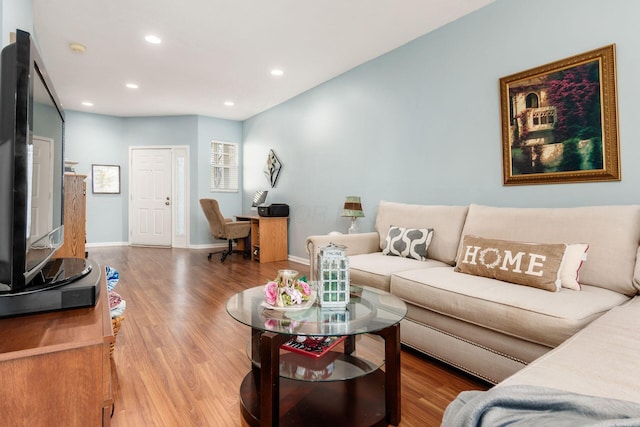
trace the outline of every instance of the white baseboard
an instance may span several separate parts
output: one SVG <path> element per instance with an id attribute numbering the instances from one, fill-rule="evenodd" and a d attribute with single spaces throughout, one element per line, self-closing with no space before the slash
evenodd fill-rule
<path id="1" fill-rule="evenodd" d="M 88 248 L 108 247 L 113 246 L 127 246 L 130 244 L 127 242 L 100 242 L 98 243 L 86 243 L 85 247 Z"/>
<path id="2" fill-rule="evenodd" d="M 213 244 L 193 244 L 189 245 L 188 249 L 209 249 L 226 248 L 228 247 L 228 243 L 217 243 Z"/>
<path id="3" fill-rule="evenodd" d="M 188 249 L 226 249 L 228 245 L 227 243 L 215 243 L 213 244 L 195 244 L 189 245 Z M 87 243 L 85 248 L 98 248 L 102 247 L 123 246 L 129 246 L 129 242 L 101 242 L 97 243 Z M 309 260 L 305 257 L 300 257 L 289 255 L 288 258 L 289 261 L 300 263 L 300 264 L 309 265 Z"/>
<path id="4" fill-rule="evenodd" d="M 288 258 L 289 261 L 300 263 L 300 264 L 309 265 L 309 260 L 308 258 L 304 258 L 291 255 L 289 255 Z"/>
<path id="5" fill-rule="evenodd" d="M 129 242 L 100 242 L 96 243 L 87 243 L 86 246 L 88 248 L 93 248 L 115 246 L 130 246 Z M 213 244 L 206 244 L 190 245 L 187 249 L 207 249 L 214 248 L 212 249 L 221 248 L 225 248 L 229 245 L 226 243 L 215 243 Z M 173 246 L 177 248 L 179 247 Z"/>

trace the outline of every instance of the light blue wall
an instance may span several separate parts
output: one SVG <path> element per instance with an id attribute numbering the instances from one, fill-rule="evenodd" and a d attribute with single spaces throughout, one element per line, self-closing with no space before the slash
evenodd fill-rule
<path id="1" fill-rule="evenodd" d="M 123 137 L 125 123 L 123 118 L 72 111 L 66 111 L 65 134 L 65 160 L 79 162 L 75 167 L 76 173 L 86 175 L 87 193 L 87 243 L 110 243 L 127 242 L 127 218 L 128 170 L 126 166 L 128 162 L 128 148 Z M 121 170 L 121 194 L 92 194 L 91 164 L 100 164 L 119 165 Z"/>
<path id="2" fill-rule="evenodd" d="M 10 42 L 10 33 L 20 29 L 29 32 L 33 35 L 33 0 L 0 0 L 0 20 L 1 46 L 7 46 Z"/>
<path id="3" fill-rule="evenodd" d="M 191 205 L 192 213 L 196 213 L 195 218 L 192 214 L 192 244 L 214 242 L 215 240 L 211 238 L 207 221 L 202 212 L 198 200 L 202 198 L 214 198 L 218 200 L 222 212 L 225 217 L 231 217 L 242 213 L 242 192 L 226 193 L 218 192 L 214 193 L 210 191 L 210 171 L 211 141 L 214 140 L 223 142 L 238 143 L 240 160 L 242 156 L 242 124 L 237 121 L 199 116 L 197 129 L 198 133 L 198 145 L 197 152 L 192 152 L 192 157 L 197 158 L 197 184 L 198 192 L 191 195 Z M 242 166 L 241 164 L 239 188 L 242 189 Z"/>
<path id="4" fill-rule="evenodd" d="M 144 117 L 130 117 L 124 118 L 71 111 L 67 111 L 66 130 L 66 159 L 77 161 L 76 172 L 87 175 L 87 243 L 119 243 L 128 241 L 128 214 L 129 146 L 188 146 L 190 151 L 190 189 L 191 193 L 190 208 L 190 244 L 195 245 L 213 243 L 198 203 L 199 197 L 212 197 L 208 183 L 209 163 L 209 143 L 213 138 L 231 142 L 241 142 L 242 126 L 240 122 L 196 116 Z M 112 164 L 121 166 L 121 194 L 93 194 L 91 190 L 91 164 Z M 240 213 L 242 202 L 240 193 L 223 194 L 221 205 L 232 213 Z"/>
<path id="5" fill-rule="evenodd" d="M 244 203 L 246 208 L 254 191 L 265 186 L 262 170 L 269 149 L 273 148 L 285 164 L 277 187 L 270 191 L 269 201 L 290 203 L 289 247 L 291 255 L 305 257 L 304 240 L 309 234 L 323 234 L 332 230 L 347 231 L 349 220 L 339 216 L 345 195 L 358 195 L 362 197 L 366 218 L 358 220 L 361 230 L 372 230 L 379 200 L 415 203 L 450 204 L 478 203 L 505 206 L 577 206 L 582 205 L 640 203 L 640 168 L 635 167 L 640 157 L 640 129 L 636 124 L 640 109 L 637 105 L 640 69 L 639 27 L 640 2 L 633 0 L 540 0 L 533 3 L 526 0 L 498 0 L 493 4 L 350 71 L 285 103 L 244 122 Z M 502 181 L 499 81 L 501 77 L 613 43 L 617 44 L 617 71 L 622 182 L 613 182 L 504 187 Z"/>
<path id="6" fill-rule="evenodd" d="M 640 2 L 633 0 L 539 0 L 534 6 L 525 0 L 501 0 L 353 70 L 243 123 L 196 116 L 141 118 L 120 118 L 67 111 L 67 159 L 81 161 L 78 171 L 89 175 L 91 163 L 128 164 L 128 145 L 189 145 L 191 150 L 191 244 L 211 242 L 197 202 L 200 197 L 210 197 L 208 169 L 209 143 L 211 139 L 243 143 L 243 195 L 215 193 L 224 203 L 227 216 L 248 210 L 252 194 L 259 189 L 270 189 L 268 201 L 290 203 L 290 254 L 306 258 L 303 246 L 306 235 L 347 229 L 350 221 L 339 216 L 345 195 L 361 195 L 367 217 L 358 221 L 362 230 L 371 230 L 380 199 L 416 203 L 467 204 L 471 202 L 510 206 L 572 206 L 594 204 L 639 203 L 639 172 L 634 163 L 640 158 L 639 131 L 634 122 L 640 110 L 635 104 L 639 87 L 640 52 L 637 48 L 640 32 L 635 19 L 640 11 Z M 502 187 L 500 114 L 498 78 L 616 42 L 622 182 Z M 123 195 L 93 195 L 88 191 L 88 243 L 127 241 L 127 215 L 128 169 L 122 168 Z M 277 187 L 271 190 L 262 172 L 267 154 L 272 147 L 284 165 Z M 17 1 L 2 0 L 3 35 L 6 13 Z"/>

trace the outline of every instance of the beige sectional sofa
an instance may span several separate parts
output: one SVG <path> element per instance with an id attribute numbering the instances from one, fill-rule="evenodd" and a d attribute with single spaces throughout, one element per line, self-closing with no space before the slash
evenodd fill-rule
<path id="1" fill-rule="evenodd" d="M 640 403 L 640 363 L 637 358 L 640 353 L 640 297 L 635 297 L 630 301 L 609 311 L 553 350 L 540 357 L 525 368 L 500 383 L 497 387 L 512 386 L 533 386 L 546 387 L 567 392 Z"/>
<path id="2" fill-rule="evenodd" d="M 511 425 L 544 426 L 548 425 L 579 426 L 640 426 L 640 420 L 640 364 L 637 359 L 640 352 L 640 296 L 636 296 L 628 302 L 611 309 L 560 345 L 487 391 L 462 391 L 446 408 L 442 421 L 442 427 L 451 427 Z"/>
<path id="3" fill-rule="evenodd" d="M 563 208 L 510 208 L 475 205 L 465 206 L 445 206 L 415 205 L 382 201 L 378 207 L 374 232 L 350 235 L 336 235 L 310 236 L 307 240 L 311 274 L 315 278 L 317 250 L 331 242 L 346 246 L 350 261 L 351 281 L 355 284 L 372 286 L 388 291 L 404 300 L 408 306 L 408 313 L 401 326 L 402 343 L 495 384 L 513 374 L 559 345 L 611 309 L 628 303 L 640 291 L 640 265 L 636 265 L 640 241 L 640 205 Z M 462 247 L 463 237 L 468 235 L 508 241 L 569 244 L 585 243 L 589 245 L 588 258 L 579 271 L 580 290 L 563 289 L 553 292 L 455 271 L 454 267 Z M 382 255 L 390 226 L 434 229 L 426 259 L 422 261 L 401 256 Z"/>

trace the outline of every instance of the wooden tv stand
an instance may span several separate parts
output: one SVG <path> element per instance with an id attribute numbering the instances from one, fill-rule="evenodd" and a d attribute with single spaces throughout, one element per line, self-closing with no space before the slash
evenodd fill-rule
<path id="1" fill-rule="evenodd" d="M 0 410 L 3 425 L 20 426 L 53 425 L 68 426 L 109 426 L 113 402 L 111 386 L 110 343 L 114 341 L 108 303 L 105 275 L 102 266 L 97 266 L 100 272 L 100 293 L 97 304 L 92 307 L 0 319 L 0 388 L 4 396 L 0 399 Z"/>

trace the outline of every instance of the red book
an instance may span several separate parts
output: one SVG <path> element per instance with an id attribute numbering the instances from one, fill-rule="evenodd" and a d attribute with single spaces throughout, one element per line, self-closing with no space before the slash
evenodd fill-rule
<path id="1" fill-rule="evenodd" d="M 337 337 L 305 336 L 295 336 L 281 346 L 282 349 L 312 357 L 318 358 L 325 354 L 345 339 L 345 336 Z"/>

